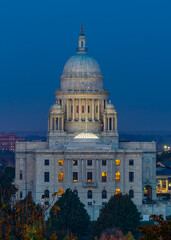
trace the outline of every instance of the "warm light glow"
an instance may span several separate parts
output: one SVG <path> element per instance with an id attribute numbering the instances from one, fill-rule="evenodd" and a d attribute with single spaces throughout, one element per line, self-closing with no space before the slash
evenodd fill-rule
<path id="1" fill-rule="evenodd" d="M 63 172 L 59 172 L 58 178 L 59 182 L 63 182 Z"/>
<path id="2" fill-rule="evenodd" d="M 115 195 L 120 194 L 120 189 L 115 189 L 115 194 L 117 194 Z"/>
<path id="3" fill-rule="evenodd" d="M 116 172 L 115 174 L 115 178 L 116 182 L 120 182 L 120 172 Z"/>
<path id="4" fill-rule="evenodd" d="M 107 176 L 107 172 L 102 172 L 102 177 L 103 177 Z"/>
<path id="5" fill-rule="evenodd" d="M 63 189 L 59 189 L 59 195 L 60 197 L 63 193 Z"/>
<path id="6" fill-rule="evenodd" d="M 120 160 L 118 158 L 116 161 L 115 159 L 115 164 L 116 166 L 120 166 Z"/>
<path id="7" fill-rule="evenodd" d="M 92 182 L 92 179 L 88 179 L 88 182 Z"/>
<path id="8" fill-rule="evenodd" d="M 58 162 L 59 167 L 60 166 L 63 166 L 63 160 L 60 159 Z"/>
<path id="9" fill-rule="evenodd" d="M 98 139 L 99 137 L 92 133 L 84 132 L 82 133 L 81 133 L 75 136 L 74 138 L 77 139 Z"/>

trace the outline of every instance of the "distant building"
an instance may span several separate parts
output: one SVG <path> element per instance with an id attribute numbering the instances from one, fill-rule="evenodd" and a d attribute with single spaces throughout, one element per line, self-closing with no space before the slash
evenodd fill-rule
<path id="1" fill-rule="evenodd" d="M 167 196 L 169 199 L 169 194 L 171 194 L 171 161 L 165 161 L 163 162 L 158 162 L 157 165 L 159 166 L 161 166 L 156 169 L 157 188 L 157 195 L 159 198 L 162 197 Z"/>
<path id="2" fill-rule="evenodd" d="M 16 141 L 23 142 L 26 140 L 23 138 L 19 138 L 16 134 L 12 133 L 7 133 L 9 134 L 0 134 L 0 150 L 5 151 L 3 150 L 15 151 L 15 147 Z"/>
<path id="3" fill-rule="evenodd" d="M 101 207 L 109 200 L 112 195 L 121 193 L 128 194 L 135 204 L 139 207 L 142 205 L 142 200 L 146 198 L 150 200 L 156 199 L 156 142 L 120 142 L 119 139 L 117 125 L 117 113 L 115 107 L 108 98 L 110 94 L 108 90 L 103 89 L 103 79 L 98 62 L 92 57 L 87 54 L 87 49 L 85 46 L 85 36 L 82 31 L 77 42 L 79 43 L 76 55 L 70 58 L 65 65 L 61 79 L 61 89 L 56 90 L 56 103 L 49 109 L 48 124 L 48 133 L 47 142 L 35 142 L 17 143 L 16 148 L 16 177 L 15 182 L 19 189 L 19 195 L 22 200 L 28 193 L 32 193 L 33 198 L 36 202 L 40 202 L 43 194 L 48 198 L 55 192 L 58 192 L 59 196 L 68 188 L 72 189 L 84 204 L 92 219 L 97 219 Z M 145 196 L 143 190 L 146 189 Z"/>

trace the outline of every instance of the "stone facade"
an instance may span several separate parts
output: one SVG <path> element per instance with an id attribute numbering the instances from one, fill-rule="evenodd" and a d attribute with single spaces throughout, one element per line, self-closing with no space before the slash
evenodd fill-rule
<path id="1" fill-rule="evenodd" d="M 61 86 L 63 87 L 55 92 L 56 102 L 50 109 L 48 117 L 48 129 L 47 142 L 29 142 L 23 143 L 19 141 L 16 145 L 16 175 L 15 184 L 19 188 L 20 198 L 23 198 L 30 192 L 36 202 L 41 202 L 41 197 L 46 191 L 47 197 L 58 191 L 59 197 L 67 188 L 71 188 L 85 205 L 92 219 L 96 219 L 99 213 L 99 209 L 109 200 L 111 196 L 120 192 L 129 194 L 136 205 L 140 207 L 144 198 L 156 199 L 156 144 L 153 142 L 119 142 L 118 138 L 117 123 L 117 114 L 114 105 L 108 100 L 109 92 L 102 87 L 103 82 L 103 78 L 97 61 L 87 55 L 87 50 L 85 46 L 85 37 L 82 31 L 79 37 L 79 46 L 77 50 L 77 54 L 66 63 L 61 79 Z M 148 196 L 144 195 L 144 188 L 146 189 Z"/>

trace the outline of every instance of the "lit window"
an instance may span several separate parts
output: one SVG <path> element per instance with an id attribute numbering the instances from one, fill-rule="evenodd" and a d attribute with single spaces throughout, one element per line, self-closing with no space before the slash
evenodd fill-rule
<path id="1" fill-rule="evenodd" d="M 116 166 L 120 166 L 120 160 L 118 158 L 116 161 L 115 159 L 115 164 Z"/>
<path id="2" fill-rule="evenodd" d="M 63 189 L 59 189 L 59 195 L 60 197 L 63 193 Z"/>
<path id="3" fill-rule="evenodd" d="M 59 172 L 58 177 L 59 182 L 63 182 L 63 172 Z"/>
<path id="4" fill-rule="evenodd" d="M 117 194 L 115 195 L 120 194 L 120 189 L 115 189 L 115 194 Z"/>
<path id="5" fill-rule="evenodd" d="M 78 172 L 73 172 L 73 182 L 78 182 Z"/>
<path id="6" fill-rule="evenodd" d="M 87 164 L 88 166 L 92 166 L 92 160 L 87 160 Z"/>
<path id="7" fill-rule="evenodd" d="M 87 182 L 92 182 L 92 172 L 87 172 Z"/>
<path id="8" fill-rule="evenodd" d="M 49 160 L 47 159 L 46 158 L 44 163 L 46 167 L 47 166 L 49 165 Z"/>
<path id="9" fill-rule="evenodd" d="M 102 166 L 106 166 L 106 160 L 102 160 Z"/>
<path id="10" fill-rule="evenodd" d="M 58 162 L 59 167 L 60 166 L 63 166 L 63 160 L 60 159 Z"/>
<path id="11" fill-rule="evenodd" d="M 102 172 L 102 182 L 107 182 L 107 172 Z"/>
<path id="12" fill-rule="evenodd" d="M 78 160 L 73 160 L 73 165 L 76 166 L 78 165 Z"/>
<path id="13" fill-rule="evenodd" d="M 116 172 L 115 174 L 115 178 L 116 182 L 120 182 L 120 172 Z"/>

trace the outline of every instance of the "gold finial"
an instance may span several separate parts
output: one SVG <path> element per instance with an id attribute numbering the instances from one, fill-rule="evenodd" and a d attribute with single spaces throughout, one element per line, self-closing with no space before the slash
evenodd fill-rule
<path id="1" fill-rule="evenodd" d="M 83 33 L 83 25 L 81 25 L 81 33 Z"/>

